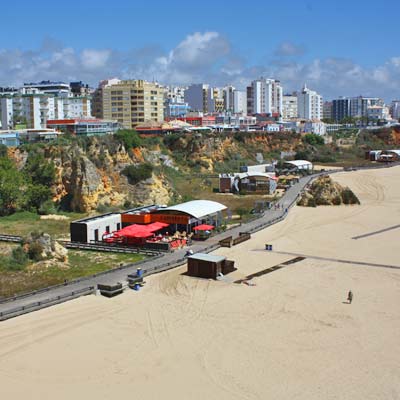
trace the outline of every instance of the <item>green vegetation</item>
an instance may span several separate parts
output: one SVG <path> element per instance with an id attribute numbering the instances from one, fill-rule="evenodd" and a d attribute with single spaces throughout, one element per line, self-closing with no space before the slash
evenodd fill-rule
<path id="1" fill-rule="evenodd" d="M 310 145 L 322 145 L 324 144 L 324 140 L 322 136 L 316 134 L 308 133 L 310 134 L 306 134 L 303 138 L 304 142 Z"/>
<path id="2" fill-rule="evenodd" d="M 51 201 L 51 187 L 55 179 L 55 168 L 52 162 L 47 161 L 41 153 L 31 152 L 28 157 L 26 164 L 22 171 L 19 171 L 13 162 L 4 153 L 0 160 L 0 216 L 4 216 L 12 214 L 17 211 L 27 210 L 47 212 L 48 207 L 44 207 L 45 202 Z"/>
<path id="3" fill-rule="evenodd" d="M 142 163 L 144 164 L 135 165 L 131 165 L 125 168 L 122 172 L 122 173 L 128 177 L 129 183 L 134 184 L 144 180 L 149 179 L 152 175 L 153 170 L 153 166 L 149 163 Z"/>
<path id="4" fill-rule="evenodd" d="M 133 148 L 140 147 L 142 144 L 142 140 L 138 134 L 135 130 L 125 129 L 121 129 L 123 130 L 118 130 L 114 135 L 115 139 L 124 145 L 125 149 L 128 151 L 132 149 Z"/>
<path id="5" fill-rule="evenodd" d="M 143 260 L 145 256 L 138 254 L 126 254 L 106 253 L 87 251 L 74 251 L 70 250 L 68 253 L 69 259 L 69 268 L 61 268 L 58 266 L 51 266 L 47 268 L 35 269 L 32 263 L 26 260 L 20 265 L 16 265 L 15 261 L 16 257 L 13 250 L 13 260 L 11 266 L 4 261 L 9 257 L 0 257 L 0 297 L 8 297 L 20 293 L 27 292 L 45 287 L 62 283 L 66 280 L 71 280 L 95 274 L 117 267 L 121 264 L 133 263 Z M 15 249 L 22 248 L 20 246 Z"/>
<path id="6" fill-rule="evenodd" d="M 69 236 L 69 222 L 73 220 L 83 218 L 87 214 L 77 213 L 60 213 L 68 218 L 67 220 L 40 219 L 40 217 L 37 213 L 26 211 L 21 212 L 17 212 L 11 215 L 2 217 L 0 219 L 0 232 L 4 234 L 8 234 L 24 236 L 28 235 L 31 231 L 35 230 L 48 233 L 52 236 L 58 238 L 63 237 L 65 238 Z"/>

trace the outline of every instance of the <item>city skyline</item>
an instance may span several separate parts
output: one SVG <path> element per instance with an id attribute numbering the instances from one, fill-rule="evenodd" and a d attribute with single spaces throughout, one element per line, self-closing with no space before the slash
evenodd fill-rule
<path id="1" fill-rule="evenodd" d="M 321 4 L 315 1 L 301 1 L 284 8 L 269 2 L 256 1 L 243 10 L 237 7 L 211 3 L 207 0 L 195 8 L 178 1 L 164 3 L 156 1 L 150 5 L 133 5 L 121 0 L 115 1 L 111 10 L 104 2 L 86 1 L 83 5 L 73 0 L 68 8 L 42 0 L 34 5 L 24 0 L 17 5 L 5 4 L 2 9 L 3 21 L 0 31 L 5 39 L 0 47 L 0 85 L 19 85 L 23 83 L 48 79 L 66 81 L 82 80 L 96 87 L 99 80 L 116 76 L 122 79 L 138 79 L 155 80 L 163 84 L 209 83 L 214 86 L 232 85 L 244 90 L 249 82 L 262 76 L 280 80 L 285 93 L 301 89 L 304 83 L 328 99 L 344 96 L 377 96 L 389 101 L 400 96 L 400 52 L 392 43 L 397 34 L 394 24 L 387 23 L 385 15 L 392 15 L 400 10 L 398 2 L 388 0 L 377 4 L 370 1 L 337 2 L 333 5 Z"/>

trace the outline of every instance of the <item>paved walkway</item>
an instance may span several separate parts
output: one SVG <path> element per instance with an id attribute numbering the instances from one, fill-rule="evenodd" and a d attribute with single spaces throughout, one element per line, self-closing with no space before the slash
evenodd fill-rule
<path id="1" fill-rule="evenodd" d="M 11 301 L 0 303 L 0 320 L 3 319 L 1 314 L 23 308 L 28 308 L 37 309 L 30 306 L 34 303 L 46 302 L 57 297 L 68 297 L 69 293 L 78 291 L 91 286 L 96 287 L 98 283 L 107 284 L 114 284 L 118 282 L 125 282 L 128 274 L 135 273 L 137 268 L 141 268 L 149 274 L 164 270 L 187 262 L 184 258 L 187 248 L 174 251 L 173 253 L 168 253 L 160 257 L 148 260 L 125 268 L 112 270 L 100 276 L 90 277 L 77 281 L 71 282 L 66 285 L 48 288 L 47 290 L 25 296 L 20 296 Z M 255 232 L 282 220 L 290 207 L 294 204 L 300 193 L 307 184 L 318 175 L 314 175 L 301 178 L 300 182 L 288 189 L 284 196 L 277 203 L 282 207 L 278 210 L 267 210 L 264 215 L 254 220 L 236 227 L 225 232 L 218 234 L 203 242 L 195 242 L 190 248 L 195 252 L 211 251 L 218 247 L 218 242 L 222 239 L 230 236 L 237 237 L 240 232 Z M 22 309 L 21 312 L 16 312 L 17 315 L 28 312 Z M 38 308 L 42 308 L 39 303 Z"/>

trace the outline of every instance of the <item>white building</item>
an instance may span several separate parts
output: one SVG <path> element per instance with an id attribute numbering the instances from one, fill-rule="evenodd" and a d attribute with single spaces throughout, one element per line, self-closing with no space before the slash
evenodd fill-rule
<path id="1" fill-rule="evenodd" d="M 272 79 L 259 78 L 261 79 L 252 81 L 250 88 L 248 88 L 248 93 L 251 94 L 252 98 L 250 102 L 252 104 L 250 112 L 253 114 L 270 114 L 277 113 L 282 114 L 283 108 L 283 90 L 280 81 Z"/>
<path id="2" fill-rule="evenodd" d="M 369 106 L 367 109 L 367 114 L 368 120 L 378 121 L 379 120 L 387 120 L 390 118 L 389 115 L 389 109 L 387 106 L 381 105 L 375 105 L 373 106 Z"/>
<path id="3" fill-rule="evenodd" d="M 235 90 L 234 89 L 233 96 L 233 112 L 236 113 L 247 114 L 247 96 L 245 91 Z"/>
<path id="4" fill-rule="evenodd" d="M 293 119 L 293 118 L 297 118 L 298 114 L 298 111 L 297 96 L 293 95 L 283 95 L 282 106 L 282 116 L 284 120 Z"/>
<path id="5" fill-rule="evenodd" d="M 66 83 L 62 82 L 42 81 L 38 83 L 24 83 L 23 88 L 26 89 L 37 89 L 42 93 L 51 94 L 57 96 L 68 96 L 71 94 L 70 85 Z"/>
<path id="6" fill-rule="evenodd" d="M 327 131 L 326 124 L 323 122 L 316 120 L 312 121 L 307 121 L 304 125 L 304 132 L 311 133 L 319 135 L 326 135 Z"/>
<path id="7" fill-rule="evenodd" d="M 308 120 L 321 120 L 323 115 L 323 100 L 322 96 L 315 91 L 311 90 L 304 85 L 302 91 L 297 94 L 298 102 L 298 117 Z"/>
<path id="8" fill-rule="evenodd" d="M 57 97 L 52 94 L 48 94 L 42 93 L 37 90 L 33 90 L 33 93 L 25 93 L 30 90 L 22 88 L 20 92 L 12 95 L 0 96 L 0 106 L 2 129 L 9 129 L 13 128 L 17 125 L 25 125 L 30 129 L 37 129 L 46 128 L 47 120 L 70 118 L 91 117 L 91 102 L 89 97 Z"/>
<path id="9" fill-rule="evenodd" d="M 214 102 L 212 90 L 208 84 L 191 84 L 185 91 L 184 97 L 189 106 L 192 111 L 198 111 L 206 113 L 210 113 L 214 111 Z"/>

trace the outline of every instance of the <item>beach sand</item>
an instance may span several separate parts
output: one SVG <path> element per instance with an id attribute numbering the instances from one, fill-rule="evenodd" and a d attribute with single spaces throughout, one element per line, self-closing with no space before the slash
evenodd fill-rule
<path id="1" fill-rule="evenodd" d="M 353 237 L 387 228 L 400 223 L 400 167 L 387 169 L 333 174 L 334 179 L 352 188 L 363 203 L 359 206 L 304 208 L 294 207 L 285 221 L 253 235 L 252 239 L 232 248 L 222 248 L 215 251 L 235 261 L 238 269 L 222 282 L 197 279 L 183 275 L 184 267 L 146 278 L 146 286 L 139 292 L 129 291 L 113 299 L 89 296 L 0 323 L 0 377 L 2 399 L 109 399 L 114 398 L 161 399 L 400 399 L 400 269 L 380 267 L 331 261 L 330 258 L 370 264 L 386 264 L 400 267 L 398 244 L 400 228 L 354 240 Z M 285 253 L 304 254 L 309 258 L 254 279 L 255 287 L 228 282 L 295 258 Z M 347 292 L 351 289 L 354 294 L 353 304 L 346 304 Z M 265 243 L 273 244 L 274 252 L 264 251 Z"/>

